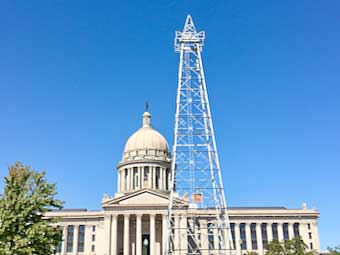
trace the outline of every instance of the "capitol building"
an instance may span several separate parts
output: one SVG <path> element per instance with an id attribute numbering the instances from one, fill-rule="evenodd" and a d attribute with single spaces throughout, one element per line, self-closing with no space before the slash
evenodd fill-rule
<path id="1" fill-rule="evenodd" d="M 170 182 L 171 156 L 169 146 L 165 138 L 151 126 L 151 113 L 147 111 L 143 113 L 141 127 L 126 141 L 121 160 L 117 166 L 117 193 L 109 195 L 105 194 L 101 202 L 102 209 L 98 211 L 91 211 L 84 209 L 66 209 L 48 212 L 46 217 L 57 217 L 61 220 L 56 224 L 62 229 L 63 237 L 61 245 L 57 247 L 57 255 L 140 255 L 144 254 L 157 255 L 163 254 L 168 240 L 167 220 L 170 188 Z M 301 208 L 293 209 L 282 207 L 229 207 L 228 211 L 233 244 L 237 255 L 242 255 L 252 251 L 260 255 L 265 253 L 266 244 L 274 239 L 281 241 L 301 236 L 309 250 L 320 251 L 318 225 L 319 212 L 314 209 L 308 209 L 305 203 Z M 201 227 L 200 240 L 200 245 L 203 255 L 217 254 L 213 251 L 218 242 L 218 233 L 209 228 L 213 223 L 211 219 L 209 210 L 200 210 L 201 218 L 200 225 L 205 227 Z M 176 216 L 175 222 L 181 226 L 186 226 L 186 216 L 187 200 L 177 195 L 175 203 L 183 204 L 181 214 Z M 180 233 L 176 232 L 174 241 L 179 243 Z M 180 254 L 186 254 L 187 247 L 182 247 Z"/>

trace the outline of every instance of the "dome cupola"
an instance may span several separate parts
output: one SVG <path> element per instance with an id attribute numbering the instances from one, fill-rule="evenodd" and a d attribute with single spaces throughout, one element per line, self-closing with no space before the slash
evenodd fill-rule
<path id="1" fill-rule="evenodd" d="M 127 140 L 123 154 L 122 162 L 134 160 L 147 159 L 169 160 L 170 158 L 169 148 L 168 144 L 166 140 L 159 132 L 152 128 L 151 123 L 151 115 L 148 111 L 143 113 L 143 123 L 142 127 L 138 130 Z"/>
<path id="2" fill-rule="evenodd" d="M 147 188 L 164 192 L 168 192 L 170 187 L 170 178 L 171 158 L 168 144 L 165 138 L 151 126 L 151 115 L 147 110 L 143 114 L 142 127 L 140 128 L 127 140 L 121 160 L 117 167 L 118 173 L 117 185 L 118 189 L 117 196 Z"/>

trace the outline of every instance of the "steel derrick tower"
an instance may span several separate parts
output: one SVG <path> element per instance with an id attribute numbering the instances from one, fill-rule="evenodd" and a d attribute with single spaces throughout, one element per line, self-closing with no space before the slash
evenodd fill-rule
<path id="1" fill-rule="evenodd" d="M 165 254 L 172 254 L 176 255 L 185 254 L 231 254 L 234 246 L 232 240 L 226 202 L 222 180 L 214 132 L 201 55 L 205 37 L 205 31 L 198 32 L 195 27 L 192 18 L 188 15 L 182 32 L 176 30 L 174 48 L 180 55 L 180 60 L 178 72 L 178 83 L 175 120 L 173 152 L 171 175 L 171 188 L 168 212 L 168 241 Z"/>

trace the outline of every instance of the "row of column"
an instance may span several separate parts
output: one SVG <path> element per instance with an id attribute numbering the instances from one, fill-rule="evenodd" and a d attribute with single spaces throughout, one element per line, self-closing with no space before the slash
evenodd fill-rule
<path id="1" fill-rule="evenodd" d="M 113 255 L 118 254 L 117 247 L 117 238 L 118 214 L 114 214 L 110 215 L 106 215 L 104 224 L 105 234 L 105 240 L 110 240 L 105 243 L 105 249 L 104 254 Z M 131 215 L 127 214 L 124 214 L 123 248 L 123 255 L 129 255 L 131 246 L 130 243 L 130 223 Z M 136 219 L 135 248 L 136 249 L 134 254 L 138 255 L 142 255 L 142 220 L 143 214 L 135 214 Z M 150 254 L 155 255 L 156 231 L 156 224 L 155 222 L 156 218 L 156 214 L 149 214 L 150 226 L 149 235 L 150 233 Z M 162 249 L 164 249 L 167 238 L 167 215 L 163 214 L 162 217 Z"/>
<path id="2" fill-rule="evenodd" d="M 71 254 L 76 255 L 79 253 L 84 253 L 82 252 L 78 252 L 79 236 L 79 226 L 81 225 L 72 224 L 70 225 L 66 225 L 62 226 L 62 240 L 61 245 L 60 254 Z M 93 234 L 96 232 L 91 231 L 91 227 L 93 226 L 80 224 L 85 227 L 84 232 L 84 252 L 88 251 L 90 250 L 91 242 L 91 233 Z M 67 250 L 68 236 L 68 228 L 69 226 L 73 226 L 73 233 L 72 252 L 68 252 Z"/>
<path id="3" fill-rule="evenodd" d="M 241 237 L 240 226 L 241 224 L 245 224 L 246 247 L 248 251 L 252 250 L 252 245 L 251 226 L 252 224 L 256 224 L 256 229 L 255 227 L 256 235 L 257 249 L 262 255 L 263 249 L 264 251 L 263 242 L 262 231 L 261 227 L 262 223 L 266 223 L 267 241 L 270 242 L 274 239 L 272 228 L 272 224 L 274 223 L 267 222 L 255 223 L 254 222 L 248 223 L 240 222 L 236 222 L 235 224 L 234 222 L 235 240 L 235 248 L 237 252 L 237 254 L 241 254 L 241 245 L 242 241 Z M 287 223 L 285 222 L 279 223 L 275 222 L 277 224 L 278 238 L 279 241 L 283 241 L 284 239 L 283 224 Z M 288 230 L 289 239 L 290 239 L 295 237 L 294 232 L 294 223 L 288 223 Z"/>
<path id="4" fill-rule="evenodd" d="M 118 174 L 118 191 L 123 192 L 136 189 L 147 188 L 165 190 L 167 189 L 167 182 L 169 185 L 169 180 L 170 176 L 166 168 L 151 166 L 140 166 L 138 167 L 131 167 L 127 168 L 119 169 Z M 146 183 L 144 183 L 144 172 L 147 168 L 149 172 L 148 177 Z M 159 171 L 158 177 L 156 172 Z M 137 171 L 135 174 L 135 169 Z M 155 184 L 158 182 L 158 185 Z M 158 180 L 155 179 L 158 178 Z"/>

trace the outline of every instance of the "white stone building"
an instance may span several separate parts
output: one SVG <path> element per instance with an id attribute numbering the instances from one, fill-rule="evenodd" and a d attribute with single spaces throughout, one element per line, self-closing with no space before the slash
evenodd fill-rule
<path id="1" fill-rule="evenodd" d="M 143 126 L 129 138 L 125 146 L 121 162 L 117 165 L 118 175 L 118 191 L 111 197 L 105 194 L 102 203 L 102 211 L 87 211 L 86 209 L 53 211 L 48 213 L 46 217 L 60 217 L 59 225 L 63 230 L 63 241 L 57 250 L 57 254 L 70 255 L 141 255 L 147 254 L 156 255 L 163 254 L 163 248 L 167 239 L 167 216 L 170 170 L 171 158 L 168 143 L 162 135 L 150 126 L 151 115 L 147 111 L 143 115 Z M 248 251 L 254 251 L 260 255 L 264 254 L 265 245 L 273 239 L 284 240 L 300 235 L 311 250 L 315 250 L 319 252 L 320 248 L 317 221 L 319 217 L 318 211 L 314 209 L 308 209 L 305 205 L 300 209 L 288 209 L 284 207 L 236 207 L 228 209 L 231 225 L 231 230 L 235 247 L 238 255 L 247 254 Z M 203 250 L 202 254 L 214 254 L 208 249 L 217 244 L 217 233 L 209 230 L 209 225 L 215 223 L 209 218 L 210 212 L 208 210 L 198 212 L 203 215 L 201 224 L 201 246 Z M 175 217 L 178 224 L 186 224 L 185 205 L 182 214 Z M 186 199 L 177 198 L 176 202 L 186 204 Z"/>

